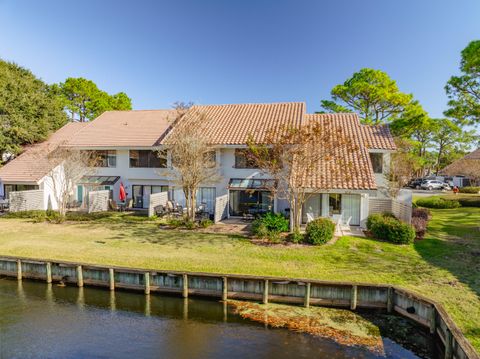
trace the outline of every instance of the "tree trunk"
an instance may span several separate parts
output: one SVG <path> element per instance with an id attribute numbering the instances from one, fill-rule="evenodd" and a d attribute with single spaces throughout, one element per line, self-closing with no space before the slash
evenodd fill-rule
<path id="1" fill-rule="evenodd" d="M 191 210 L 191 221 L 195 221 L 196 202 L 196 191 L 192 189 L 192 201 Z"/>

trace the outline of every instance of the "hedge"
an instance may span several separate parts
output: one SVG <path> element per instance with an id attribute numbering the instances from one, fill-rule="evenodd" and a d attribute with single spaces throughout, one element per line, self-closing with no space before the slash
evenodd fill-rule
<path id="1" fill-rule="evenodd" d="M 437 196 L 431 196 L 433 197 L 421 198 L 416 201 L 416 205 L 420 207 L 432 208 L 441 209 L 448 209 L 457 208 L 461 206 L 460 202 L 457 200 L 447 200 Z"/>
<path id="2" fill-rule="evenodd" d="M 459 188 L 459 192 L 462 193 L 474 194 L 478 194 L 480 191 L 480 187 L 468 186 L 467 187 L 463 187 Z"/>

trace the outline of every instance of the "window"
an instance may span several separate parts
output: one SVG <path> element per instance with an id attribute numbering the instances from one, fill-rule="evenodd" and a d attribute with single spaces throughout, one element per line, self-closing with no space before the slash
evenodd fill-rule
<path id="1" fill-rule="evenodd" d="M 379 174 L 383 173 L 383 154 L 381 153 L 370 153 L 370 157 L 372 165 L 374 172 L 375 173 Z"/>
<path id="2" fill-rule="evenodd" d="M 93 161 L 93 167 L 107 167 L 112 168 L 116 167 L 116 151 L 114 150 L 93 150 L 87 152 L 90 154 Z"/>
<path id="3" fill-rule="evenodd" d="M 245 168 L 243 169 L 252 168 L 257 168 L 257 166 L 255 160 L 248 155 L 248 150 L 244 149 L 235 149 L 235 168 Z"/>
<path id="4" fill-rule="evenodd" d="M 169 188 L 167 185 L 162 185 L 158 186 L 151 186 L 151 193 L 153 194 L 163 192 L 168 192 Z"/>
<path id="5" fill-rule="evenodd" d="M 202 204 L 205 208 L 204 207 L 205 212 L 212 214 L 214 213 L 216 195 L 216 191 L 215 187 L 200 187 L 197 191 L 197 207 Z"/>
<path id="6" fill-rule="evenodd" d="M 216 151 L 209 151 L 205 153 L 204 154 L 204 158 L 205 166 L 208 168 L 214 168 L 216 165 Z"/>
<path id="7" fill-rule="evenodd" d="M 341 214 L 341 201 L 342 195 L 340 194 L 329 194 L 329 214 L 330 216 L 334 214 Z"/>
<path id="8" fill-rule="evenodd" d="M 36 185 L 32 185 L 16 184 L 5 184 L 4 187 L 4 195 L 5 199 L 9 199 L 9 193 L 12 192 L 21 191 L 34 190 L 38 190 L 40 186 Z"/>
<path id="9" fill-rule="evenodd" d="M 159 155 L 156 151 L 146 150 L 130 150 L 129 153 L 130 168 L 167 168 L 167 160 L 166 155 Z"/>

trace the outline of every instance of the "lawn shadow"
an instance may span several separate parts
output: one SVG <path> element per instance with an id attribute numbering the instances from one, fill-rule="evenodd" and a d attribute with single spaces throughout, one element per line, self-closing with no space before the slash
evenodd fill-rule
<path id="1" fill-rule="evenodd" d="M 171 247 L 177 249 L 184 248 L 192 249 L 204 246 L 216 246 L 220 249 L 226 245 L 234 245 L 243 240 L 249 240 L 245 237 L 240 235 L 228 234 L 215 234 L 198 232 L 194 230 L 176 229 L 163 229 L 156 223 L 109 223 L 108 227 L 112 233 L 108 238 L 112 240 L 129 241 L 133 241 L 137 243 L 144 243 Z M 88 223 L 89 228 L 104 228 L 106 224 L 98 223 Z"/>

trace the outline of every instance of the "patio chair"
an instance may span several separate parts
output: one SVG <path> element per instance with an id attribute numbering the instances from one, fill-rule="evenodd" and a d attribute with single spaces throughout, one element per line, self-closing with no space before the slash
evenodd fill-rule
<path id="1" fill-rule="evenodd" d="M 332 217 L 332 221 L 337 225 L 335 226 L 340 226 L 342 221 L 342 214 L 333 214 Z"/>
<path id="2" fill-rule="evenodd" d="M 166 214 L 166 211 L 163 205 L 159 205 L 154 207 L 154 211 L 155 215 L 159 216 L 160 217 L 161 217 Z"/>
<path id="3" fill-rule="evenodd" d="M 308 223 L 314 220 L 314 216 L 313 213 L 308 213 L 306 214 L 307 218 L 307 223 Z"/>
<path id="4" fill-rule="evenodd" d="M 352 216 L 350 216 L 345 223 L 345 226 L 348 227 L 350 226 L 350 223 L 352 219 Z"/>
<path id="5" fill-rule="evenodd" d="M 112 211 L 119 211 L 119 208 L 117 204 L 114 200 L 109 200 L 109 206 Z"/>
<path id="6" fill-rule="evenodd" d="M 131 198 L 129 199 L 127 199 L 125 203 L 126 203 L 125 205 L 125 209 L 132 209 L 133 207 L 133 199 Z"/>
<path id="7" fill-rule="evenodd" d="M 173 212 L 174 210 L 174 206 L 173 204 L 169 199 L 166 204 L 166 208 L 167 212 Z"/>

